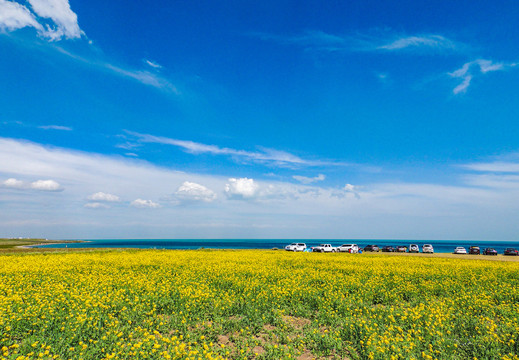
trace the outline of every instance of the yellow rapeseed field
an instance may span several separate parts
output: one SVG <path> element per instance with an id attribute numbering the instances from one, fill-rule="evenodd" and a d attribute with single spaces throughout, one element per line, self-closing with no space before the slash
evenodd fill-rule
<path id="1" fill-rule="evenodd" d="M 491 261 L 375 255 L 295 253 L 280 251 L 188 251 L 155 250 L 151 251 L 111 251 L 0 255 L 0 358 L 5 359 L 251 359 L 315 358 L 362 359 L 519 359 L 519 263 Z"/>

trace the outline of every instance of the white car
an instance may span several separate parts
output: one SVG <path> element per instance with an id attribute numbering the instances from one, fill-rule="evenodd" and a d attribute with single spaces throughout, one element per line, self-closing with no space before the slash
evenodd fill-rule
<path id="1" fill-rule="evenodd" d="M 434 249 L 432 245 L 428 244 L 424 244 L 422 248 L 422 252 L 425 253 L 434 253 Z"/>
<path id="2" fill-rule="evenodd" d="M 305 243 L 292 243 L 286 246 L 285 245 L 285 250 L 289 251 L 293 251 L 295 252 L 299 251 L 301 252 L 305 251 L 307 247 Z"/>
<path id="3" fill-rule="evenodd" d="M 463 247 L 456 247 L 454 251 L 454 254 L 467 254 L 467 250 Z"/>
<path id="4" fill-rule="evenodd" d="M 330 244 L 320 244 L 319 246 L 315 247 L 312 248 L 313 252 L 335 252 L 336 250 L 337 249 Z"/>
<path id="5" fill-rule="evenodd" d="M 414 244 L 410 244 L 409 248 L 409 252 L 412 253 L 419 253 L 419 249 L 418 245 Z"/>
<path id="6" fill-rule="evenodd" d="M 343 244 L 337 248 L 337 252 L 343 252 L 354 253 L 358 253 L 359 249 L 359 248 L 357 244 Z"/>

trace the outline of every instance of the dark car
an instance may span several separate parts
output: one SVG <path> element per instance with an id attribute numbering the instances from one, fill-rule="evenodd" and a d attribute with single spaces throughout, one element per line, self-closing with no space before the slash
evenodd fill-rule
<path id="1" fill-rule="evenodd" d="M 396 252 L 407 252 L 407 250 L 408 250 L 406 246 L 397 246 L 396 248 Z"/>
<path id="2" fill-rule="evenodd" d="M 384 252 L 394 252 L 394 248 L 391 246 L 385 246 L 383 247 L 382 247 L 381 251 Z"/>
<path id="3" fill-rule="evenodd" d="M 470 246 L 469 249 L 469 254 L 478 255 L 480 255 L 480 247 L 476 246 Z"/>
<path id="4" fill-rule="evenodd" d="M 364 249 L 365 252 L 379 252 L 380 250 L 380 248 L 376 245 L 367 245 Z"/>
<path id="5" fill-rule="evenodd" d="M 519 251 L 513 248 L 506 248 L 504 251 L 504 255 L 515 256 L 519 256 Z"/>
<path id="6" fill-rule="evenodd" d="M 483 253 L 485 255 L 496 255 L 498 254 L 496 250 L 493 248 L 486 248 Z"/>

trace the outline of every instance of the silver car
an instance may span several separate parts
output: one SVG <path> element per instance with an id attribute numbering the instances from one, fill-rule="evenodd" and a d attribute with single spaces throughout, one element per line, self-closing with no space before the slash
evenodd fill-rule
<path id="1" fill-rule="evenodd" d="M 340 246 L 337 249 L 338 252 L 345 252 L 354 253 L 358 253 L 359 249 L 358 245 L 356 244 L 344 244 Z"/>
<path id="2" fill-rule="evenodd" d="M 454 254 L 467 254 L 467 250 L 463 247 L 456 247 L 454 251 Z"/>
<path id="3" fill-rule="evenodd" d="M 422 247 L 422 252 L 425 253 L 434 253 L 434 249 L 432 245 L 430 244 L 424 244 Z"/>

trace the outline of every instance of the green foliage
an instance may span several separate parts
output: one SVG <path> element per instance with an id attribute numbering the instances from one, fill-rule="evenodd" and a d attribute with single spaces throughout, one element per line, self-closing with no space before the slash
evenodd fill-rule
<path id="1" fill-rule="evenodd" d="M 156 359 L 219 359 L 342 358 L 359 359 L 518 359 L 519 327 L 519 283 L 517 262 L 478 261 L 458 259 L 374 255 L 292 253 L 275 251 L 110 251 L 0 256 L 0 358 L 89 359 L 129 358 Z"/>

